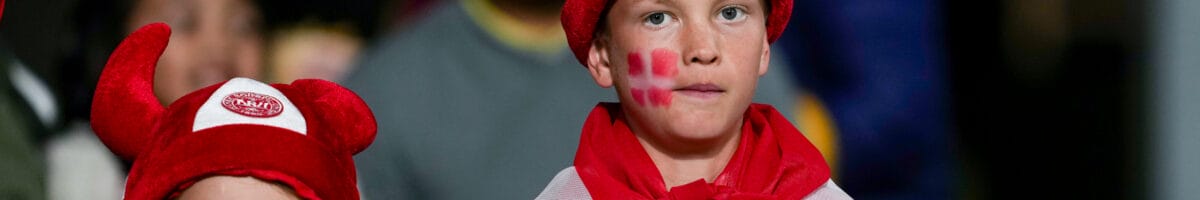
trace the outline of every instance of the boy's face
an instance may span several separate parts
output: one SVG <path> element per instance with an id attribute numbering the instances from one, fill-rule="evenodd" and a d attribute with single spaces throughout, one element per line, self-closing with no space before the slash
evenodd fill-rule
<path id="1" fill-rule="evenodd" d="M 765 23 L 766 12 L 762 0 L 617 0 L 605 17 L 607 32 L 597 39 L 590 50 L 588 68 L 601 87 L 616 86 L 623 108 L 635 131 L 669 141 L 681 141 L 714 139 L 723 134 L 739 131 L 742 116 L 751 101 L 758 77 L 766 73 L 769 60 L 769 47 L 766 36 Z"/>

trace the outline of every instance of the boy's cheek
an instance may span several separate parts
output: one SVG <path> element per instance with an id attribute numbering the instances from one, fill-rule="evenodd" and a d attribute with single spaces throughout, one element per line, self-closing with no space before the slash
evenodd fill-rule
<path id="1" fill-rule="evenodd" d="M 650 107 L 669 107 L 672 101 L 673 96 L 672 91 L 675 86 L 675 79 L 678 74 L 677 62 L 679 59 L 678 53 L 672 50 L 665 48 L 656 48 L 649 51 L 634 50 L 627 55 L 627 60 L 629 65 L 626 71 L 630 87 L 629 88 L 631 96 L 638 105 Z"/>

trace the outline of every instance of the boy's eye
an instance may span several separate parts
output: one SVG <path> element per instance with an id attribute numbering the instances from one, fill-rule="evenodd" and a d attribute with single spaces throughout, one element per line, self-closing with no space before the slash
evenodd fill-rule
<path id="1" fill-rule="evenodd" d="M 727 8 L 723 8 L 720 12 L 720 16 L 722 19 L 732 21 L 740 19 L 744 17 L 745 16 L 744 12 L 741 8 L 735 7 L 725 7 Z"/>
<path id="2" fill-rule="evenodd" d="M 648 15 L 645 20 L 645 23 L 652 26 L 662 26 L 668 21 L 672 20 L 670 15 L 660 12 L 659 12 Z"/>

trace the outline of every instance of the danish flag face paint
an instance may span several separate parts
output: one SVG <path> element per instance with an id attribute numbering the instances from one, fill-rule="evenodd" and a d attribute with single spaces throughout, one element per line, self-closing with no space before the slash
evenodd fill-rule
<path id="1" fill-rule="evenodd" d="M 672 91 L 675 84 L 675 78 L 678 74 L 677 63 L 679 57 L 676 52 L 663 48 L 658 48 L 651 51 L 647 57 L 640 52 L 632 52 L 628 54 L 628 60 L 629 66 L 628 71 L 631 96 L 639 105 L 657 107 L 667 107 L 671 104 L 672 98 Z"/>

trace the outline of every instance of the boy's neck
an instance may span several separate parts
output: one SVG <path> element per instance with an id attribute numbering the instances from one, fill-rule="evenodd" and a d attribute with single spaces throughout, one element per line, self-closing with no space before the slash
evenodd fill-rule
<path id="1" fill-rule="evenodd" d="M 667 189 L 703 179 L 707 182 L 712 182 L 722 172 L 733 156 L 740 142 L 741 126 L 719 137 L 700 141 L 696 140 L 682 141 L 675 139 L 657 139 L 647 134 L 639 134 L 635 129 L 634 132 L 640 143 L 654 163 L 663 179 Z"/>

